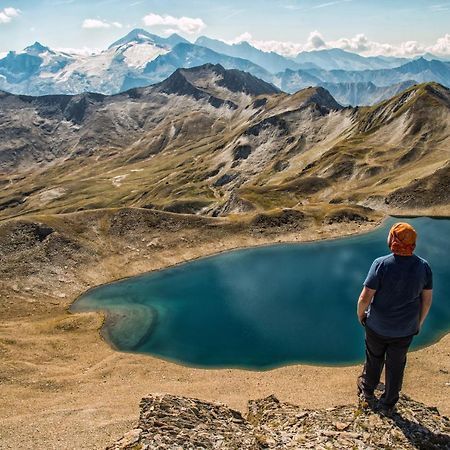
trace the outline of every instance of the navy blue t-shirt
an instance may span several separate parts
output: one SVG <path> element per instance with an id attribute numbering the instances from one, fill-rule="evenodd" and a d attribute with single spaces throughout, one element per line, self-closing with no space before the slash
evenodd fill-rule
<path id="1" fill-rule="evenodd" d="M 427 261 L 417 255 L 405 256 L 390 254 L 375 259 L 364 282 L 365 286 L 376 291 L 367 316 L 366 325 L 380 335 L 391 337 L 404 337 L 418 333 L 421 304 L 421 294 L 423 289 L 432 289 L 432 271 Z"/>

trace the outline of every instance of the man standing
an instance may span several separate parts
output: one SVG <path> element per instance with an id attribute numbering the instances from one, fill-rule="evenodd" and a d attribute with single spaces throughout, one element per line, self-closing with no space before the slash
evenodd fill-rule
<path id="1" fill-rule="evenodd" d="M 427 261 L 413 254 L 416 244 L 417 233 L 412 226 L 406 223 L 395 223 L 388 234 L 388 245 L 392 253 L 375 259 L 364 282 L 364 286 L 359 297 L 357 309 L 358 320 L 365 328 L 365 337 L 366 359 L 362 374 L 358 379 L 358 391 L 369 403 L 375 399 L 374 391 L 379 382 L 383 366 L 385 366 L 385 390 L 380 399 L 381 412 L 389 416 L 394 412 L 394 408 L 399 398 L 406 362 L 406 355 L 414 335 L 418 334 L 429 311 L 432 301 L 432 271 Z"/>

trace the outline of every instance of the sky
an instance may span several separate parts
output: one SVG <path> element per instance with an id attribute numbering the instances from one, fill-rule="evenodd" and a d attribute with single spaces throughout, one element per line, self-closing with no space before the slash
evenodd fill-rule
<path id="1" fill-rule="evenodd" d="M 0 0 L 0 55 L 11 50 L 18 51 L 37 41 L 52 48 L 86 53 L 107 48 L 111 43 L 135 28 L 142 28 L 162 36 L 175 32 L 193 42 L 199 36 L 204 35 L 232 43 L 246 40 L 264 51 L 276 51 L 287 56 L 292 56 L 302 51 L 337 47 L 364 55 L 414 56 L 427 52 L 442 56 L 450 56 L 450 0 L 233 0 L 227 1 L 205 0 L 31 0 Z"/>

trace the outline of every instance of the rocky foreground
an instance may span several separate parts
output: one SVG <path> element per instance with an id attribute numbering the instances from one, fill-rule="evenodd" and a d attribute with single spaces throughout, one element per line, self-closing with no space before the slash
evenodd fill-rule
<path id="1" fill-rule="evenodd" d="M 440 415 L 436 408 L 426 406 L 402 394 L 396 413 L 391 417 L 385 417 L 378 412 L 376 406 L 372 409 L 352 405 L 316 410 L 308 410 L 298 406 L 281 402 L 273 396 L 249 402 L 246 417 L 222 404 L 205 402 L 195 399 L 164 394 L 152 394 L 143 398 L 140 405 L 141 411 L 138 425 L 117 442 L 108 448 L 109 450 L 192 449 L 262 449 L 266 448 L 283 449 L 418 449 L 450 449 L 450 422 L 448 418 Z"/>

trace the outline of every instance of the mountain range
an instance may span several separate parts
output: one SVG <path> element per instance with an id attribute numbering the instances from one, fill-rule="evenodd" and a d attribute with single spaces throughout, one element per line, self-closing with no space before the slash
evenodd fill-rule
<path id="1" fill-rule="evenodd" d="M 77 55 L 51 49 L 37 42 L 20 52 L 10 51 L 0 62 L 0 89 L 11 93 L 29 95 L 68 94 L 72 95 L 90 92 L 108 95 L 120 93 L 135 87 L 142 87 L 161 82 L 177 69 L 194 67 L 208 63 L 219 64 L 225 68 L 246 71 L 288 93 L 292 93 L 309 86 L 325 86 L 343 105 L 370 105 L 396 94 L 409 85 L 416 83 L 434 81 L 450 88 L 450 63 L 428 54 L 418 59 L 410 59 L 379 56 L 367 57 L 339 49 L 332 49 L 302 52 L 291 59 L 273 52 L 264 52 L 245 42 L 230 44 L 203 36 L 192 43 L 177 34 L 164 38 L 140 29 L 135 29 L 100 53 L 88 55 Z"/>
<path id="2" fill-rule="evenodd" d="M 0 217 L 4 218 L 40 212 L 60 213 L 110 207 L 132 206 L 175 212 L 214 216 L 272 211 L 281 208 L 318 208 L 333 204 L 356 205 L 394 212 L 447 207 L 450 203 L 449 191 L 450 143 L 450 90 L 437 83 L 426 83 L 412 86 L 391 98 L 371 107 L 343 107 L 323 87 L 311 87 L 289 94 L 247 72 L 208 63 L 197 67 L 177 70 L 161 83 L 109 96 L 91 93 L 72 95 L 29 96 L 0 93 L 0 131 L 2 138 L 0 149 Z"/>

